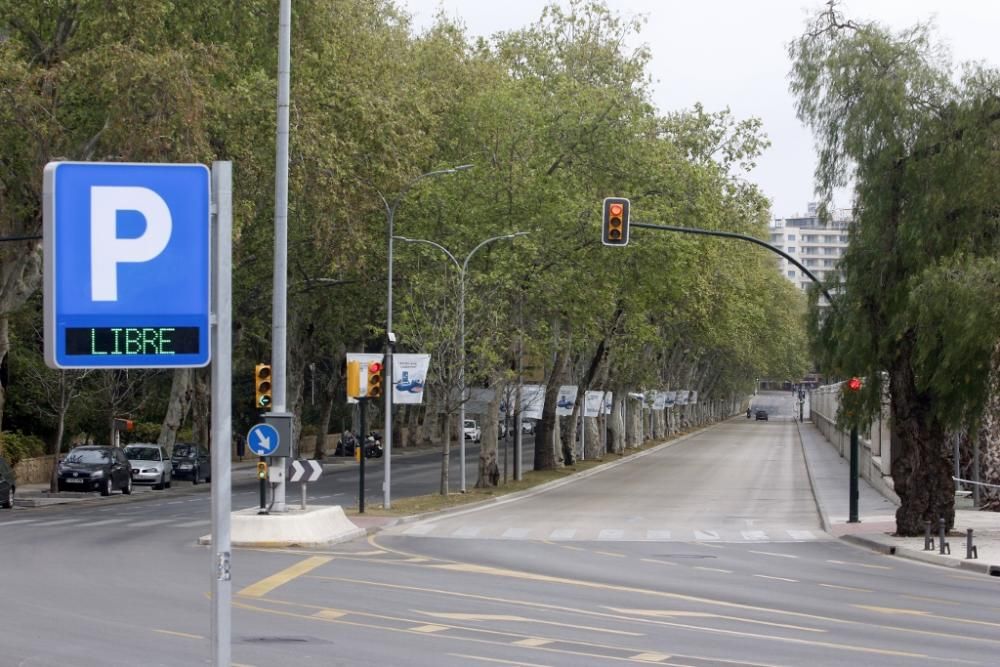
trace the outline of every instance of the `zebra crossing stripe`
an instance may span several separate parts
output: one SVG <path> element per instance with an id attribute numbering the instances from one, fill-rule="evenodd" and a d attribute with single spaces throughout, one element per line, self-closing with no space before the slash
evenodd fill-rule
<path id="1" fill-rule="evenodd" d="M 571 540 L 576 533 L 576 529 L 568 528 L 562 528 L 552 531 L 549 536 L 549 539 L 554 540 Z"/>
<path id="2" fill-rule="evenodd" d="M 418 524 L 411 527 L 404 531 L 403 535 L 426 535 L 435 529 L 434 524 Z"/>
<path id="3" fill-rule="evenodd" d="M 719 533 L 716 531 L 707 530 L 703 531 L 699 530 L 694 530 L 695 540 L 702 541 L 712 541 L 720 539 Z"/>
<path id="4" fill-rule="evenodd" d="M 747 530 L 745 531 L 741 531 L 743 538 L 748 541 L 766 541 L 769 539 L 767 534 L 763 531 L 755 530 Z"/>
<path id="5" fill-rule="evenodd" d="M 599 532 L 598 539 L 601 540 L 617 540 L 621 539 L 624 535 L 624 531 L 619 529 L 604 529 Z"/>
<path id="6" fill-rule="evenodd" d="M 787 534 L 796 540 L 815 540 L 816 536 L 810 531 L 806 530 L 787 530 Z"/>
<path id="7" fill-rule="evenodd" d="M 476 536 L 481 531 L 480 527 L 470 526 L 466 526 L 460 528 L 451 534 L 455 537 L 468 538 L 472 538 Z"/>
<path id="8" fill-rule="evenodd" d="M 648 540 L 665 541 L 671 539 L 671 531 L 667 530 L 646 530 L 646 539 Z"/>
<path id="9" fill-rule="evenodd" d="M 509 528 L 505 530 L 501 537 L 509 539 L 522 539 L 526 537 L 530 533 L 530 529 L 524 528 Z"/>

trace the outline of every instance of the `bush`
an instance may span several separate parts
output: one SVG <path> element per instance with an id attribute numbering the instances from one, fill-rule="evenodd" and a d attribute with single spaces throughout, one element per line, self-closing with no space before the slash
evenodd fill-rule
<path id="1" fill-rule="evenodd" d="M 33 435 L 25 435 L 18 432 L 5 432 L 0 434 L 0 451 L 11 466 L 16 466 L 22 459 L 43 456 L 46 452 L 46 445 L 42 439 Z"/>

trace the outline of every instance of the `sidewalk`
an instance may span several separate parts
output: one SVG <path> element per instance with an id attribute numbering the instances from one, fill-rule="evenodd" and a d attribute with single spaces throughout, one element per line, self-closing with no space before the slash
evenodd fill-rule
<path id="1" fill-rule="evenodd" d="M 880 494 L 863 478 L 859 479 L 858 523 L 849 523 L 849 462 L 840 455 L 811 422 L 797 423 L 804 456 L 824 530 L 837 537 L 882 552 L 934 564 L 967 569 L 1000 577 L 1000 513 L 961 509 L 969 503 L 961 498 L 956 503 L 955 528 L 946 536 L 952 554 L 940 554 L 936 526 L 932 527 L 935 550 L 924 551 L 924 537 L 894 537 L 896 505 Z M 978 559 L 966 559 L 966 531 L 969 527 L 974 529 L 974 543 L 978 551 Z"/>

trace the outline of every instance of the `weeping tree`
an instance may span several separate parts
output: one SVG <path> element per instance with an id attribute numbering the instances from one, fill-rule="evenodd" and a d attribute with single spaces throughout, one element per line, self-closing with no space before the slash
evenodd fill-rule
<path id="1" fill-rule="evenodd" d="M 832 1 L 789 48 L 793 64 L 790 79 L 800 118 L 813 128 L 818 146 L 817 189 L 828 204 L 834 189 L 852 184 L 854 217 L 849 246 L 841 262 L 843 281 L 836 308 L 821 316 L 814 303 L 812 319 L 820 362 L 833 376 L 863 375 L 868 377 L 855 418 L 866 419 L 878 411 L 885 376 L 893 428 L 892 479 L 901 504 L 895 517 L 898 535 L 921 535 L 925 521 L 944 517 L 949 529 L 954 521 L 953 453 L 946 437 L 948 429 L 981 413 L 986 394 L 991 352 L 996 341 L 996 308 L 962 287 L 974 278 L 994 295 L 998 278 L 993 261 L 1000 239 L 997 163 L 1000 133 L 1000 102 L 997 71 L 969 65 L 958 75 L 926 24 L 896 33 L 876 24 L 845 20 Z"/>

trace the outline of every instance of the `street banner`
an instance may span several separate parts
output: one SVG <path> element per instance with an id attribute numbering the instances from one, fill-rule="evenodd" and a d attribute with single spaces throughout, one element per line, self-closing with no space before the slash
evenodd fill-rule
<path id="1" fill-rule="evenodd" d="M 584 417 L 597 417 L 601 412 L 603 401 L 603 392 L 599 391 L 587 391 L 585 394 L 585 406 Z"/>
<path id="2" fill-rule="evenodd" d="M 664 402 L 665 408 L 673 408 L 676 403 L 676 391 L 667 391 L 663 392 L 664 398 Z"/>
<path id="3" fill-rule="evenodd" d="M 570 416 L 578 394 L 578 385 L 564 385 L 559 388 L 556 411 L 556 416 Z"/>
<path id="4" fill-rule="evenodd" d="M 466 415 L 470 414 L 483 415 L 487 414 L 488 406 L 496 398 L 496 390 L 489 388 L 467 388 L 467 400 L 465 404 Z"/>
<path id="5" fill-rule="evenodd" d="M 528 419 L 541 420 L 545 394 L 545 385 L 522 385 L 521 392 L 521 403 L 522 419 Z"/>
<path id="6" fill-rule="evenodd" d="M 678 390 L 676 393 L 675 405 L 680 407 L 681 406 L 685 406 L 688 404 L 689 390 Z"/>
<path id="7" fill-rule="evenodd" d="M 613 392 L 605 392 L 603 396 L 603 403 L 601 411 L 601 414 L 611 414 L 613 407 Z"/>
<path id="8" fill-rule="evenodd" d="M 392 400 L 393 404 L 421 404 L 429 366 L 430 354 L 394 354 L 392 358 L 393 364 L 393 395 Z"/>
<path id="9" fill-rule="evenodd" d="M 691 391 L 688 399 L 688 403 L 693 405 L 698 403 L 698 392 L 696 391 Z"/>
<path id="10" fill-rule="evenodd" d="M 660 411 L 664 410 L 666 402 L 666 392 L 659 391 L 655 391 L 654 393 L 653 407 L 652 409 L 656 411 Z"/>
<path id="11" fill-rule="evenodd" d="M 381 364 L 384 363 L 384 355 L 380 353 L 347 353 L 346 360 L 348 363 L 354 361 L 365 364 L 376 362 Z M 351 404 L 358 403 L 357 399 L 350 397 L 347 398 L 347 403 Z"/>

